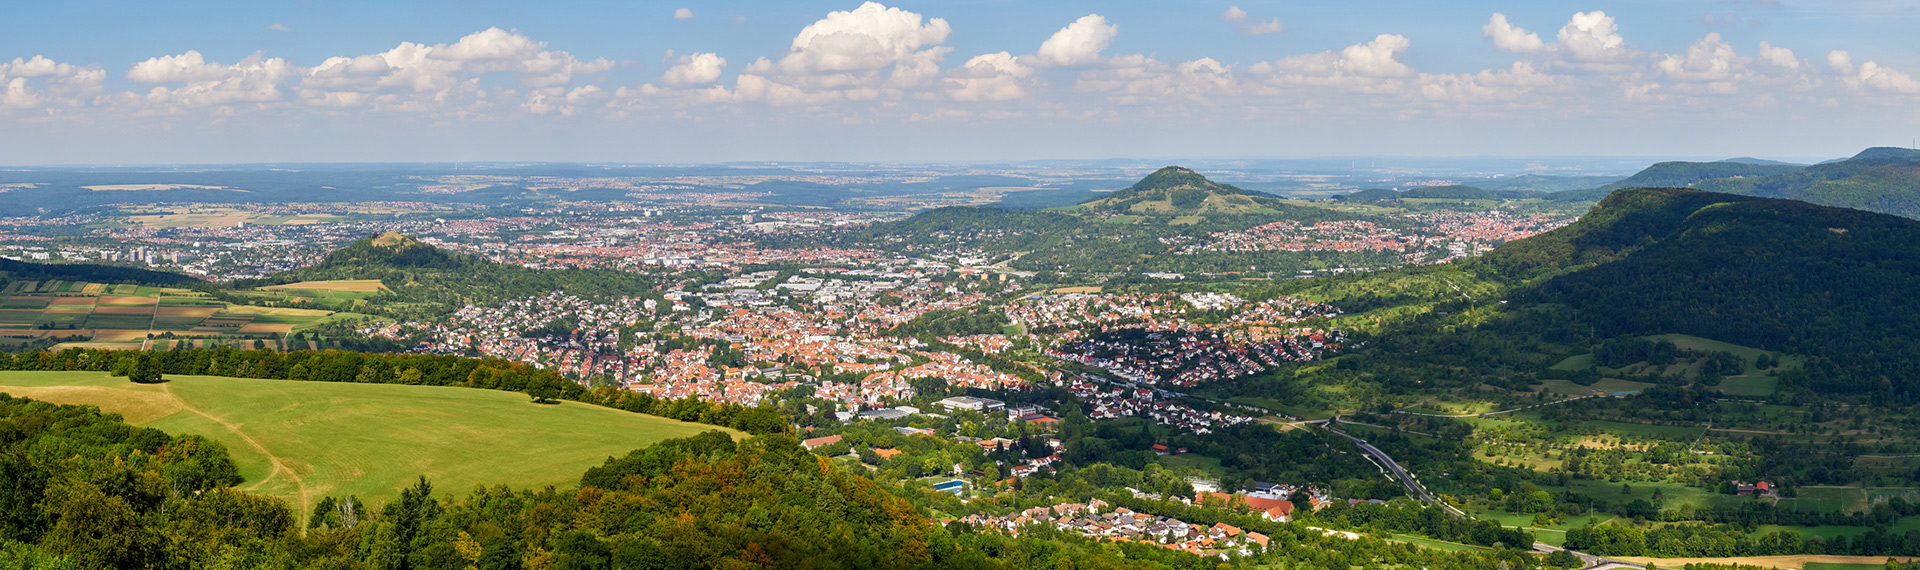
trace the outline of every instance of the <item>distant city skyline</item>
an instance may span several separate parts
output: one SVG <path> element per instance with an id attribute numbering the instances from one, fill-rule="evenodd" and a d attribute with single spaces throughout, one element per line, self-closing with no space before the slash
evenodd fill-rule
<path id="1" fill-rule="evenodd" d="M 1833 158 L 1871 146 L 1908 146 L 1920 131 L 1919 1 L 1706 0 L 1670 2 L 843 2 L 316 2 L 202 2 L 190 6 L 106 1 L 17 4 L 0 27 L 0 165 L 311 162 L 548 161 L 663 163 L 750 161 L 966 162 L 1125 157 L 1562 156 Z"/>

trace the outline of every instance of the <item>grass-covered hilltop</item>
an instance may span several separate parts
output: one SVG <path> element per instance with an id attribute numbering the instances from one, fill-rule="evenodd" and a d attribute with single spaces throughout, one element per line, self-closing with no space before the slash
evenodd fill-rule
<path id="1" fill-rule="evenodd" d="M 1278 213 L 1280 209 L 1294 208 L 1282 203 L 1277 197 L 1256 194 L 1230 185 L 1217 183 L 1188 168 L 1169 166 L 1155 171 L 1131 186 L 1082 204 L 1082 208 L 1094 211 L 1143 215 L 1184 215 Z"/>

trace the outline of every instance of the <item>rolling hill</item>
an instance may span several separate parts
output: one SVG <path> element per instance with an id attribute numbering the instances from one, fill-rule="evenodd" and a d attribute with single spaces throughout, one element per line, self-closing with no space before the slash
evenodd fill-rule
<path id="1" fill-rule="evenodd" d="M 1277 198 L 1214 182 L 1193 170 L 1177 166 L 1169 166 L 1158 170 L 1129 187 L 1083 203 L 1082 207 L 1095 211 L 1125 214 L 1163 216 L 1231 214 L 1275 214 L 1298 207 L 1284 204 Z"/>
<path id="2" fill-rule="evenodd" d="M 0 392 L 57 403 L 91 405 L 123 416 L 128 423 L 177 434 L 192 433 L 220 442 L 229 450 L 244 479 L 240 489 L 283 498 L 300 509 L 324 496 L 356 495 L 370 501 L 385 500 L 423 475 L 445 489 L 468 489 L 478 484 L 506 483 L 522 489 L 571 484 L 580 472 L 609 458 L 665 439 L 683 437 L 718 429 L 745 437 L 731 430 L 573 402 L 537 406 L 519 393 L 452 387 L 294 381 L 196 376 L 171 377 L 167 384 L 134 384 L 101 372 L 9 372 L 0 372 Z"/>
<path id="3" fill-rule="evenodd" d="M 378 280 L 391 292 L 375 296 L 381 301 L 368 310 L 390 315 L 433 314 L 448 312 L 468 304 L 526 297 L 561 290 L 587 297 L 607 298 L 620 295 L 638 295 L 651 290 L 651 282 L 639 274 L 617 271 L 573 269 L 534 269 L 512 264 L 497 263 L 478 256 L 446 251 L 406 235 L 389 232 L 368 237 L 335 251 L 315 265 L 276 274 L 260 280 L 236 282 L 238 287 L 258 287 L 317 281 Z"/>

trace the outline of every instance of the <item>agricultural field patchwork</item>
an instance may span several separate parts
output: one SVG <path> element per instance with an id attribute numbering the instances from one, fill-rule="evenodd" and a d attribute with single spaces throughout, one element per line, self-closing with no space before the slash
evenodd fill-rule
<path id="1" fill-rule="evenodd" d="M 257 344 L 268 348 L 305 349 L 308 345 L 282 346 L 283 338 L 297 330 L 350 314 L 322 309 L 233 305 L 190 290 L 144 286 L 62 281 L 11 281 L 0 288 L 0 345 L 21 346 L 49 338 L 61 341 L 57 346 L 123 349 L 166 349 L 178 344 L 186 346 L 230 346 L 253 349 Z M 366 296 L 357 290 L 377 290 L 378 281 L 332 283 L 345 296 Z M 264 300 L 284 300 L 280 291 L 269 292 Z M 194 339 L 186 343 L 168 342 L 173 338 Z"/>

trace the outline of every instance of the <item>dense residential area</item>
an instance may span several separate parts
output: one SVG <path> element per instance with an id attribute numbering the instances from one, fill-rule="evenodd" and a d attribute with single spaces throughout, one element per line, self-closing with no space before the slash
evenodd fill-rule
<path id="1" fill-rule="evenodd" d="M 655 482 L 682 480 L 705 502 L 725 471 L 777 465 L 802 494 L 765 488 L 739 516 L 824 516 L 863 496 L 891 515 L 887 533 L 927 534 L 983 551 L 1061 548 L 1052 560 L 1138 561 L 1169 567 L 1445 563 L 1461 568 L 1582 568 L 1749 556 L 1920 556 L 1894 531 L 1920 514 L 1911 486 L 1901 384 L 1858 381 L 1862 374 L 1904 371 L 1905 359 L 1860 356 L 1890 336 L 1822 324 L 1880 314 L 1861 305 L 1814 306 L 1761 297 L 1728 306 L 1696 292 L 1752 289 L 1730 261 L 1687 254 L 1730 231 L 1808 267 L 1850 259 L 1845 252 L 1771 242 L 1804 226 L 1847 239 L 1880 240 L 1841 211 L 1810 210 L 1799 226 L 1777 227 L 1781 204 L 1683 189 L 1620 190 L 1599 206 L 1613 217 L 1589 221 L 1548 198 L 1264 198 L 1172 167 L 1075 209 L 1017 210 L 964 206 L 945 193 L 908 212 L 818 210 L 744 201 L 768 194 L 636 186 L 613 204 L 561 200 L 501 207 L 446 201 L 479 191 L 463 178 L 436 178 L 421 191 L 444 200 L 365 203 L 363 208 L 131 205 L 16 223 L 0 315 L 0 390 L 95 406 L 118 416 L 22 403 L 7 413 L 171 425 L 188 404 L 236 427 L 213 435 L 142 435 L 142 444 L 81 452 L 124 465 L 181 461 L 216 439 L 218 480 L 177 480 L 173 508 L 205 508 L 207 493 L 262 493 L 311 519 L 287 541 L 345 540 L 367 511 L 387 529 L 443 481 L 480 494 L 432 500 L 443 509 L 467 509 L 508 496 L 570 502 L 666 491 Z M 361 401 L 328 389 L 360 386 L 481 392 L 487 396 L 388 392 L 379 407 L 445 406 L 473 412 L 441 418 L 465 434 L 509 434 L 490 445 L 569 498 L 488 486 L 498 470 L 412 442 L 408 476 L 264 462 L 250 452 L 332 430 L 402 421 L 403 416 L 315 407 Z M 676 535 L 580 527 L 549 543 L 517 542 L 524 555 L 656 542 Z M 1852 297 L 1899 308 L 1898 281 L 1896 265 L 1835 266 Z M 1799 315 L 1819 340 L 1733 326 L 1763 318 L 1761 306 Z M 1198 189 L 1202 204 L 1248 204 L 1292 216 L 1171 206 L 1176 194 Z M 1604 237 L 1677 223 L 1710 225 L 1712 231 L 1673 228 L 1606 250 Z M 1623 261 L 1716 270 L 1654 281 Z M 1694 296 L 1662 307 L 1618 301 L 1618 294 Z M 477 522 L 446 543 L 503 541 Z M 251 401 L 301 419 L 274 424 Z M 406 489 L 397 499 L 365 506 L 388 487 Z M 568 184 L 620 186 L 621 180 L 580 178 Z M 155 478 L 200 471 L 158 465 Z M 126 407 L 176 397 L 179 407 Z M 506 432 L 459 421 L 506 422 Z"/>

